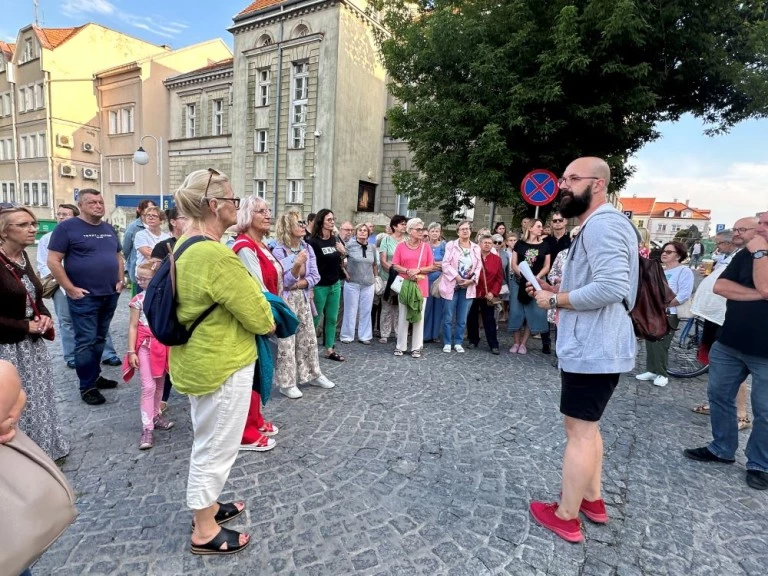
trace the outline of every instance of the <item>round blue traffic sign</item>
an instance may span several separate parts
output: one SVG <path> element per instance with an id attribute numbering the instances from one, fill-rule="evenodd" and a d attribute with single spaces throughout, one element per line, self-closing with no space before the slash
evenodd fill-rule
<path id="1" fill-rule="evenodd" d="M 521 184 L 521 191 L 524 201 L 535 206 L 543 206 L 553 202 L 559 191 L 558 179 L 555 174 L 547 170 L 539 169 L 530 172 L 525 176 Z"/>

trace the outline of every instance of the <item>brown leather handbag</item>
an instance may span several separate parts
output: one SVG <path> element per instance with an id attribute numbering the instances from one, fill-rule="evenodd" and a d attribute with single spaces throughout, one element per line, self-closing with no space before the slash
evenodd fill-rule
<path id="1" fill-rule="evenodd" d="M 18 429 L 15 437 L 8 443 L 0 444 L 0 542 L 0 574 L 18 575 L 37 560 L 74 520 L 77 514 L 74 494 L 66 478 L 53 461 L 30 439 Z"/>

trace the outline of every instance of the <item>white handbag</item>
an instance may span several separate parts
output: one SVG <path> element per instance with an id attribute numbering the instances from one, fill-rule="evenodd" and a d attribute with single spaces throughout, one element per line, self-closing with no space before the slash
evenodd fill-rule
<path id="1" fill-rule="evenodd" d="M 399 294 L 402 288 L 404 280 L 402 276 L 398 275 L 393 279 L 393 281 L 390 287 L 391 291 L 395 292 L 395 293 Z"/>

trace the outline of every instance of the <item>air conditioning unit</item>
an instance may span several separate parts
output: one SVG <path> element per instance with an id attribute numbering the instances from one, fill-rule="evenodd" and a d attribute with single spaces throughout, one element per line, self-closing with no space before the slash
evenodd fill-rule
<path id="1" fill-rule="evenodd" d="M 73 165 L 69 164 L 60 164 L 60 174 L 61 176 L 74 178 L 76 175 L 76 169 Z"/>
<path id="2" fill-rule="evenodd" d="M 56 138 L 56 143 L 58 147 L 68 148 L 73 149 L 73 140 L 72 136 L 68 135 L 58 134 Z"/>
<path id="3" fill-rule="evenodd" d="M 82 145 L 82 151 L 86 152 L 90 152 L 89 153 L 94 151 L 94 146 L 93 144 L 88 142 L 84 142 Z"/>
<path id="4" fill-rule="evenodd" d="M 83 177 L 84 179 L 93 180 L 97 180 L 98 178 L 98 171 L 97 169 L 89 168 L 83 168 Z"/>

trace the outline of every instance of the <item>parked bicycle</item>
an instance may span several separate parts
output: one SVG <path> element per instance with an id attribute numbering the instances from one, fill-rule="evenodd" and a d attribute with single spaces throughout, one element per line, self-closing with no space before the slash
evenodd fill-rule
<path id="1" fill-rule="evenodd" d="M 709 362 L 703 364 L 698 354 L 703 334 L 703 320 L 696 317 L 682 320 L 679 326 L 669 350 L 668 371 L 669 375 L 678 378 L 692 378 L 707 373 Z"/>

